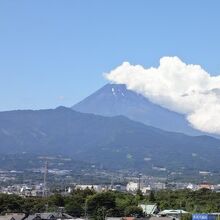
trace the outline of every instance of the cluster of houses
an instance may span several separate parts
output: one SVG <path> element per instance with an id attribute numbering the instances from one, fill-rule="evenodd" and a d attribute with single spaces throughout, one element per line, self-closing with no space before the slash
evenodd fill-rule
<path id="1" fill-rule="evenodd" d="M 22 213 L 18 213 L 8 214 L 0 216 L 0 220 L 68 220 L 75 219 L 75 218 L 65 213 L 61 212 L 56 212 L 52 213 L 37 213 L 33 215 L 26 215 Z"/>
<path id="2" fill-rule="evenodd" d="M 189 212 L 185 212 L 187 211 L 181 209 L 173 210 L 174 209 L 164 210 L 160 211 L 157 205 L 158 204 L 139 204 L 139 207 L 142 208 L 143 212 L 145 216 L 156 217 L 168 217 L 178 219 L 184 214 L 189 214 Z"/>
<path id="3" fill-rule="evenodd" d="M 60 213 L 53 212 L 55 213 L 38 213 L 31 215 L 27 215 L 19 213 L 9 214 L 4 215 L 0 216 L 0 220 L 88 220 L 88 217 L 87 219 L 83 218 L 76 218 L 69 215 L 65 213 Z M 181 212 L 185 212 L 182 210 L 177 211 L 175 210 L 164 210 L 163 213 L 160 214 L 156 216 L 151 215 L 147 216 L 149 217 L 141 218 L 142 220 L 146 219 L 155 220 L 168 220 L 179 219 L 180 213 Z M 137 217 L 105 217 L 105 220 L 133 220 L 137 219 Z M 153 211 L 151 210 L 149 209 L 149 211 Z"/>
<path id="4" fill-rule="evenodd" d="M 169 209 L 171 210 L 166 210 L 160 211 L 157 205 L 158 204 L 139 204 L 139 207 L 142 208 L 145 217 L 139 218 L 135 216 L 131 217 L 117 217 L 103 216 L 103 219 L 99 219 L 102 220 L 181 220 L 182 216 L 186 214 L 190 214 L 190 213 L 180 209 L 175 210 Z M 81 218 L 74 217 L 70 215 L 65 213 L 63 208 L 61 206 L 57 212 L 53 212 L 39 213 L 33 214 L 13 213 L 7 214 L 0 216 L 0 220 L 87 220 L 91 219 L 87 217 Z M 220 215 L 220 213 L 198 214 L 198 213 L 192 215 L 192 220 L 215 220 L 219 219 Z"/>
<path id="5" fill-rule="evenodd" d="M 140 187 L 140 189 L 144 195 L 150 191 L 155 190 L 171 189 L 175 190 L 182 189 L 189 189 L 194 191 L 202 189 L 207 189 L 212 190 L 218 192 L 220 192 L 220 184 L 215 185 L 207 183 L 196 184 L 188 183 L 171 183 L 167 184 L 160 182 L 155 183 L 151 184 L 140 184 L 137 182 L 128 182 L 127 186 L 126 187 L 126 191 L 131 193 L 136 192 Z"/>
<path id="6" fill-rule="evenodd" d="M 158 211 L 156 205 L 148 205 L 144 207 L 143 211 L 145 212 L 146 217 L 142 218 L 132 217 L 104 217 L 103 215 L 103 220 L 138 220 L 136 219 L 143 220 L 179 220 L 183 214 L 189 213 L 183 210 L 165 210 L 156 214 L 154 214 Z M 88 218 L 75 218 L 63 212 L 51 212 L 47 213 L 38 213 L 31 215 L 27 215 L 19 213 L 9 214 L 5 214 L 7 215 L 0 216 L 0 220 L 88 220 Z M 213 214 L 193 214 L 192 216 L 192 220 L 216 220 L 219 215 L 219 213 L 215 213 Z"/>
<path id="7" fill-rule="evenodd" d="M 156 182 L 152 184 L 141 184 L 137 182 L 128 182 L 126 186 L 122 185 L 96 185 L 80 184 L 76 184 L 70 187 L 66 187 L 64 192 L 62 193 L 67 194 L 71 193 L 73 189 L 82 189 L 80 190 L 88 189 L 92 189 L 96 191 L 96 192 L 100 192 L 108 190 L 118 191 L 125 192 L 136 193 L 139 188 L 141 190 L 143 194 L 147 194 L 151 191 L 154 190 L 171 189 L 175 190 L 180 189 L 189 189 L 195 191 L 203 188 L 211 190 L 218 192 L 220 192 L 220 183 L 219 185 L 215 185 L 204 183 L 200 184 L 182 183 L 184 184 L 176 183 L 171 183 L 168 185 L 164 183 L 160 182 Z M 25 184 L 16 184 L 9 186 L 5 187 L 1 187 L 0 190 L 1 193 L 10 194 L 16 194 L 22 196 L 29 197 L 27 196 L 34 197 L 39 197 L 43 196 L 45 192 L 44 185 L 42 184 L 31 185 Z M 49 194 L 49 189 L 46 189 L 47 193 L 48 196 Z"/>
<path id="8" fill-rule="evenodd" d="M 10 185 L 6 187 L 1 187 L 1 193 L 8 194 L 14 194 L 27 197 L 42 197 L 44 192 L 44 189 L 43 184 L 36 185 L 18 184 L 13 184 L 15 185 Z"/>

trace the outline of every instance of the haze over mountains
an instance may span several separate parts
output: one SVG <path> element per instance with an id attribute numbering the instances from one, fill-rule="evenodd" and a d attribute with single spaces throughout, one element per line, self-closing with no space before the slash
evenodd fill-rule
<path id="1" fill-rule="evenodd" d="M 191 135 L 201 135 L 201 132 L 192 128 L 187 121 L 183 115 L 169 110 L 153 103 L 143 96 L 130 90 L 126 89 L 126 86 L 122 84 L 108 84 L 103 87 L 86 98 L 72 107 L 74 110 L 86 113 L 93 113 L 99 115 L 108 116 L 112 116 L 123 115 L 133 120 L 141 122 L 151 126 L 163 129 L 169 131 L 180 132 Z"/>
<path id="2" fill-rule="evenodd" d="M 204 170 L 208 170 L 217 171 L 220 164 L 219 156 L 220 150 L 220 140 L 206 135 L 190 136 L 202 134 L 189 126 L 183 115 L 173 112 L 152 103 L 143 96 L 129 90 L 123 85 L 108 84 L 93 94 L 71 108 L 59 107 L 55 109 L 39 110 L 23 110 L 0 112 L 0 154 L 13 154 L 25 152 L 34 154 L 70 156 L 78 160 L 102 165 L 107 168 L 118 169 L 129 169 L 146 171 L 150 172 L 161 168 L 169 171 Z"/>
<path id="3" fill-rule="evenodd" d="M 193 137 L 178 133 L 169 132 L 165 131 L 133 121 L 123 116 L 107 117 L 84 113 L 77 112 L 69 108 L 61 107 L 54 109 L 33 111 L 31 110 L 25 110 L 4 112 L 0 112 L 0 148 L 1 154 L 16 153 L 24 152 L 48 155 L 56 155 L 58 154 L 71 156 L 79 160 L 101 164 L 108 168 L 119 169 L 150 170 L 156 167 L 164 167 L 170 170 L 200 170 L 200 169 L 216 171 L 220 165 L 219 155 L 220 151 L 220 140 L 206 136 L 201 136 Z"/>

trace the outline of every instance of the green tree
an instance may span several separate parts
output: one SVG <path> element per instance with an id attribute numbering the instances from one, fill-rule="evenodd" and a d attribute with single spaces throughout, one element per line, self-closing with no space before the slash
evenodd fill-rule
<path id="1" fill-rule="evenodd" d="M 57 193 L 58 194 L 55 194 L 51 196 L 48 198 L 48 202 L 49 206 L 53 209 L 54 208 L 56 209 L 58 207 L 64 207 L 65 204 L 64 199 L 62 195 Z"/>
<path id="2" fill-rule="evenodd" d="M 98 193 L 94 195 L 90 196 L 89 196 L 86 202 L 88 214 L 93 217 L 100 216 L 102 215 L 103 216 L 103 213 L 107 213 L 107 211 L 111 209 L 115 209 L 116 207 L 115 197 L 114 193 L 110 192 L 105 192 L 101 193 Z M 102 214 L 100 214 L 101 212 Z"/>
<path id="3" fill-rule="evenodd" d="M 192 220 L 192 215 L 190 214 L 183 214 L 182 213 L 181 218 L 180 220 Z"/>
<path id="4" fill-rule="evenodd" d="M 153 191 L 150 191 L 149 198 L 150 203 L 151 202 L 155 202 L 156 201 L 155 196 Z"/>
<path id="5" fill-rule="evenodd" d="M 143 211 L 140 207 L 136 206 L 130 206 L 126 207 L 124 214 L 125 216 L 129 216 L 142 217 L 143 215 Z"/>
<path id="6" fill-rule="evenodd" d="M 75 217 L 79 217 L 84 215 L 84 210 L 81 204 L 79 203 L 75 200 L 73 200 L 69 201 L 68 203 L 66 203 L 65 207 L 65 211 L 69 214 Z"/>

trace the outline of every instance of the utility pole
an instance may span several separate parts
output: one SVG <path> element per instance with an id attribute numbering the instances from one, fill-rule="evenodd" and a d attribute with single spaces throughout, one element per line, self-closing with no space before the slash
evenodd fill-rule
<path id="1" fill-rule="evenodd" d="M 113 184 L 114 186 L 113 179 L 113 174 L 111 177 L 111 184 L 110 189 L 113 190 Z"/>
<path id="2" fill-rule="evenodd" d="M 141 188 L 141 178 L 142 174 L 140 173 L 139 172 L 138 179 L 138 189 L 140 192 Z"/>

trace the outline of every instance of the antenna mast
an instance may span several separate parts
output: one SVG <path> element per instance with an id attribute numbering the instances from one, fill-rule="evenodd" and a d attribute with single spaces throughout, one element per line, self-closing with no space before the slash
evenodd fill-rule
<path id="1" fill-rule="evenodd" d="M 47 181 L 48 167 L 48 162 L 47 159 L 45 163 L 44 174 L 44 178 L 43 193 L 43 197 L 46 197 L 47 195 Z"/>

